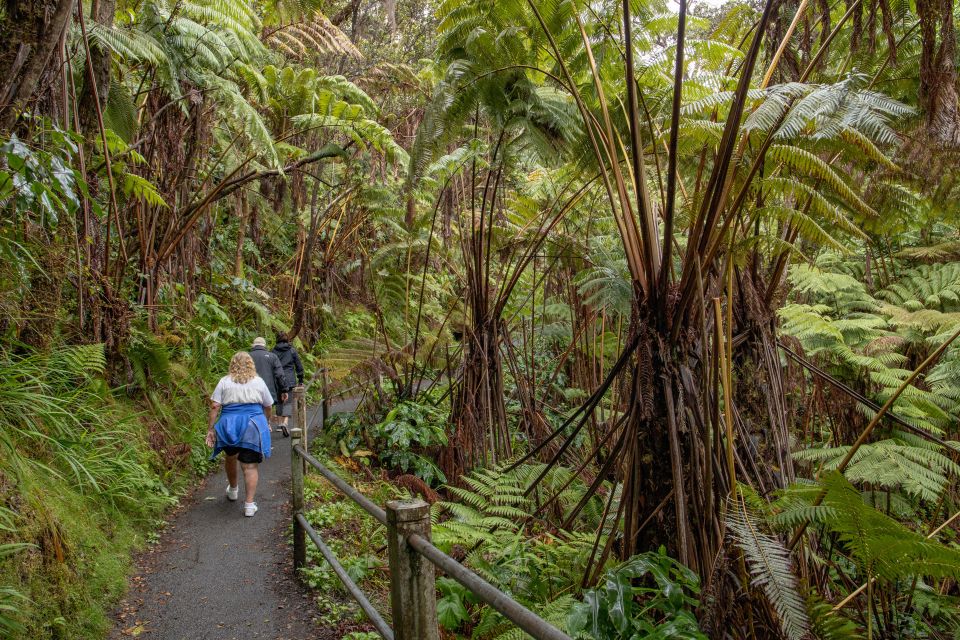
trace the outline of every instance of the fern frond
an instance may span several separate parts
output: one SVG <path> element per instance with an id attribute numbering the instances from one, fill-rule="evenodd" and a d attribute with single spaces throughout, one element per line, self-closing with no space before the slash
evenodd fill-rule
<path id="1" fill-rule="evenodd" d="M 828 185 L 852 208 L 867 216 L 876 217 L 878 213 L 873 209 L 858 195 L 850 188 L 846 181 L 823 160 L 814 154 L 798 147 L 786 145 L 772 145 L 767 153 L 768 158 L 785 165 L 808 176 L 820 179 Z"/>
<path id="2" fill-rule="evenodd" d="M 792 640 L 803 640 L 809 630 L 809 620 L 792 569 L 789 551 L 774 537 L 763 532 L 761 520 L 749 513 L 744 504 L 743 509 L 735 506 L 728 510 L 727 525 L 734 542 L 743 552 L 751 573 L 753 585 L 761 588 L 776 613 L 783 633 Z"/>

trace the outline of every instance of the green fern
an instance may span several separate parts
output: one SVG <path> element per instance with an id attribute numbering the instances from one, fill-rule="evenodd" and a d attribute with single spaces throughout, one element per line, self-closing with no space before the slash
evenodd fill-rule
<path id="1" fill-rule="evenodd" d="M 475 630 L 476 634 L 500 640 L 525 640 L 530 637 L 524 632 L 498 614 L 492 614 L 485 616 Z M 575 598 L 568 594 L 532 608 L 533 612 L 546 622 L 561 630 L 566 630 L 566 623 L 570 610 L 575 602 Z"/>
<path id="2" fill-rule="evenodd" d="M 865 482 L 875 487 L 904 491 L 908 494 L 922 500 L 935 501 L 939 499 L 951 478 L 960 474 L 960 467 L 948 457 L 927 443 L 923 446 L 913 446 L 897 440 L 890 439 L 862 445 L 843 473 L 850 482 Z M 834 470 L 849 451 L 849 446 L 808 449 L 794 453 L 794 458 L 801 461 L 810 462 L 827 471 Z"/>
<path id="3" fill-rule="evenodd" d="M 764 526 L 760 518 L 749 512 L 745 504 L 741 506 L 733 506 L 728 510 L 726 524 L 734 543 L 743 553 L 750 571 L 752 584 L 762 590 L 770 604 L 776 612 L 778 621 L 785 636 L 793 640 L 802 640 L 808 632 L 810 626 L 803 598 L 801 597 L 790 559 L 790 553 L 777 538 L 764 532 Z"/>
<path id="4" fill-rule="evenodd" d="M 834 518 L 825 523 L 826 528 L 836 534 L 863 572 L 861 579 L 877 576 L 890 581 L 915 577 L 960 577 L 960 550 L 926 538 L 864 503 L 861 494 L 839 473 L 831 472 L 824 475 L 822 482 L 826 491 L 823 504 L 834 509 Z"/>
<path id="5" fill-rule="evenodd" d="M 863 640 L 864 636 L 860 632 L 856 624 L 838 612 L 833 611 L 833 607 L 815 595 L 810 595 L 807 600 L 807 609 L 810 615 L 812 635 L 819 640 Z"/>
<path id="6" fill-rule="evenodd" d="M 49 355 L 45 364 L 48 371 L 55 376 L 67 379 L 88 379 L 94 376 L 102 375 L 106 369 L 106 357 L 103 343 L 76 345 L 62 347 L 54 351 Z"/>

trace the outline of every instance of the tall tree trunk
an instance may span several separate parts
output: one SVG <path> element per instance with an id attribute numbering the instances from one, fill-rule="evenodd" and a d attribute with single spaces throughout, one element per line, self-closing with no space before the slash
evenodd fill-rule
<path id="1" fill-rule="evenodd" d="M 0 104 L 0 130 L 10 130 L 20 112 L 35 97 L 39 83 L 45 72 L 66 28 L 74 5 L 73 0 L 16 0 L 7 4 L 5 19 L 0 25 Z"/>
<path id="2" fill-rule="evenodd" d="M 925 117 L 927 131 L 931 139 L 937 143 L 948 146 L 960 146 L 960 114 L 958 108 L 956 53 L 956 35 L 953 16 L 953 0 L 916 0 L 921 32 L 920 79 L 919 98 Z"/>
<path id="3" fill-rule="evenodd" d="M 244 278 L 244 266 L 243 249 L 246 237 L 246 230 L 248 222 L 248 217 L 249 207 L 245 190 L 241 192 L 238 199 L 239 221 L 235 250 L 234 269 L 234 277 L 239 278 Z"/>
<path id="4" fill-rule="evenodd" d="M 454 394 L 451 411 L 454 430 L 448 444 L 441 453 L 439 463 L 449 481 L 454 482 L 462 475 L 478 465 L 495 464 L 512 456 L 512 447 L 506 421 L 502 363 L 500 348 L 500 328 L 496 322 L 486 318 L 475 323 L 464 336 L 464 356 L 461 381 Z"/>

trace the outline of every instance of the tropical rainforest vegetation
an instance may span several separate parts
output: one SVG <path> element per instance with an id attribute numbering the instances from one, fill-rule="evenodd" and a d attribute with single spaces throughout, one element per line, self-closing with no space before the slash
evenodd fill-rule
<path id="1" fill-rule="evenodd" d="M 314 447 L 379 496 L 417 493 L 433 503 L 435 543 L 576 638 L 960 638 L 960 189 L 956 6 L 949 0 L 690 0 L 8 0 L 0 15 L 0 637 L 97 638 L 110 629 L 109 611 L 125 588 L 131 553 L 150 541 L 180 494 L 209 467 L 203 443 L 205 396 L 233 353 L 257 335 L 292 334 L 311 373 L 325 369 L 327 393 L 362 396 L 356 413 L 331 417 Z M 454 581 L 439 580 L 439 620 L 450 637 L 521 638 Z M 366 535 L 336 543 L 352 575 L 375 586 L 379 529 L 365 520 Z M 314 480 L 310 518 L 322 529 L 362 519 Z M 334 584 L 320 561 L 303 574 L 316 587 Z M 343 614 L 341 603 L 319 598 L 332 621 Z M 344 637 L 367 637 L 360 623 Z"/>

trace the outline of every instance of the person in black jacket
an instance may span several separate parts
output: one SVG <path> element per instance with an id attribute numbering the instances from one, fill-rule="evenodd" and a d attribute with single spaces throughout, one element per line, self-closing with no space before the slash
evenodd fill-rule
<path id="1" fill-rule="evenodd" d="M 271 394 L 275 400 L 274 415 L 287 399 L 289 389 L 286 384 L 286 377 L 280 361 L 276 354 L 266 349 L 266 340 L 262 337 L 257 337 L 253 342 L 249 354 L 253 359 L 258 376 L 264 380 Z M 285 429 L 283 435 L 288 435 Z"/>
<path id="2" fill-rule="evenodd" d="M 291 390 L 294 386 L 303 384 L 304 374 L 302 363 L 296 350 L 284 333 L 278 333 L 273 353 L 279 359 L 284 373 L 284 382 L 287 390 Z M 288 434 L 287 424 L 292 413 L 292 403 L 288 397 L 277 409 L 277 420 L 284 434 Z"/>

